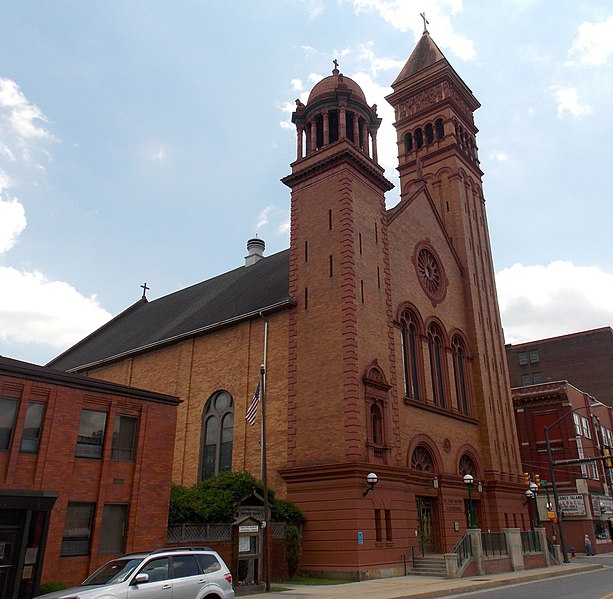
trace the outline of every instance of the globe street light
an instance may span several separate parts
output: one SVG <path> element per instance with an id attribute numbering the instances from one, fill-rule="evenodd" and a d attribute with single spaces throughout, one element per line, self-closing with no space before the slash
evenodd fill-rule
<path id="1" fill-rule="evenodd" d="M 539 512 L 537 496 L 538 492 L 538 485 L 534 482 L 530 482 L 529 489 L 533 494 L 535 509 L 536 527 L 541 527 L 540 515 Z"/>
<path id="2" fill-rule="evenodd" d="M 477 528 L 477 524 L 476 524 L 473 504 L 472 497 L 472 487 L 474 480 L 473 475 L 466 473 L 463 478 L 463 482 L 467 485 L 468 490 L 469 510 L 469 527 L 467 528 L 473 529 Z"/>

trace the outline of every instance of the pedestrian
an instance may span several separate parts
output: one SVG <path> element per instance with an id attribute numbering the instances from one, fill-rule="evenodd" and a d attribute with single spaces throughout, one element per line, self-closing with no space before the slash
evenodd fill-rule
<path id="1" fill-rule="evenodd" d="M 590 538 L 588 534 L 586 534 L 584 540 L 586 552 L 587 557 L 588 556 L 593 556 L 594 554 L 592 548 L 592 543 Z"/>

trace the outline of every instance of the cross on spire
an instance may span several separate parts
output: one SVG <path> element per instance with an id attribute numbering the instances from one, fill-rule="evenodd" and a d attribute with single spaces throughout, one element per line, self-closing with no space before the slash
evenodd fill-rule
<path id="1" fill-rule="evenodd" d="M 143 290 L 142 299 L 146 299 L 146 293 L 150 288 L 148 287 L 146 281 L 144 284 L 140 286 Z"/>
<path id="2" fill-rule="evenodd" d="M 337 59 L 334 59 L 333 62 L 334 65 L 333 74 L 336 75 L 339 73 L 338 68 L 338 66 L 339 64 Z"/>
<path id="3" fill-rule="evenodd" d="M 422 17 L 424 24 L 424 29 L 423 33 L 428 33 L 427 25 L 429 24 L 429 20 L 428 22 L 425 15 L 425 12 L 420 13 L 420 15 Z"/>

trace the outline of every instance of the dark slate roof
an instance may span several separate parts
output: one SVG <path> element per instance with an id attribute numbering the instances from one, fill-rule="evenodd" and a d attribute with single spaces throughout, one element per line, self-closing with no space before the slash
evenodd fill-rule
<path id="1" fill-rule="evenodd" d="M 33 381 L 39 381 L 44 383 L 82 389 L 92 392 L 110 393 L 133 399 L 166 403 L 177 405 L 182 401 L 177 397 L 156 392 L 149 391 L 91 378 L 77 374 L 62 372 L 54 368 L 42 366 L 6 357 L 0 356 L 0 374 Z"/>
<path id="2" fill-rule="evenodd" d="M 444 56 L 438 47 L 431 38 L 428 32 L 424 32 L 399 75 L 392 84 L 392 87 L 405 80 L 420 71 L 432 65 L 441 60 L 446 60 Z"/>
<path id="3" fill-rule="evenodd" d="M 244 266 L 152 301 L 141 299 L 77 344 L 49 362 L 48 366 L 65 371 L 77 370 L 187 337 L 199 334 L 257 315 L 261 311 L 270 311 L 295 305 L 289 293 L 289 249 L 264 258 L 249 267 Z"/>

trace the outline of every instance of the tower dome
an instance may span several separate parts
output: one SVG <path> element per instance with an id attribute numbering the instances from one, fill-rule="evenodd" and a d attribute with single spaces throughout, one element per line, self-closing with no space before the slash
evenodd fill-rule
<path id="1" fill-rule="evenodd" d="M 381 121 L 377 116 L 376 105 L 369 106 L 363 91 L 357 82 L 342 74 L 338 69 L 338 63 L 335 59 L 332 74 L 318 82 L 311 90 L 306 106 L 297 98 L 296 109 L 291 118 L 297 129 L 297 160 L 301 160 L 330 145 L 344 140 L 350 142 L 361 152 L 377 163 L 376 133 Z"/>

